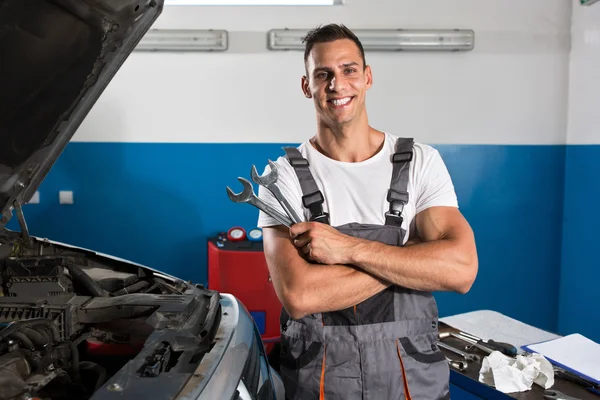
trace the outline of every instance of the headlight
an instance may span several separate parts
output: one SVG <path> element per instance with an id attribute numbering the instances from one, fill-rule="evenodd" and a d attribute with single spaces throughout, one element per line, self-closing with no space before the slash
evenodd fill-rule
<path id="1" fill-rule="evenodd" d="M 254 328 L 252 344 L 237 388 L 237 396 L 233 399 L 245 400 L 260 399 L 273 399 L 274 389 L 268 361 L 260 335 L 260 333 L 254 323 Z"/>

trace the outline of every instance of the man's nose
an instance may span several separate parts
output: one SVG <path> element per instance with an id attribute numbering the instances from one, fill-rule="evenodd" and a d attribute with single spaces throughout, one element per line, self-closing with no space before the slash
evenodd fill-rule
<path id="1" fill-rule="evenodd" d="M 334 76 L 330 81 L 329 85 L 329 89 L 330 91 L 334 91 L 336 92 L 343 88 L 344 84 L 345 84 L 343 79 L 341 79 L 336 76 Z"/>

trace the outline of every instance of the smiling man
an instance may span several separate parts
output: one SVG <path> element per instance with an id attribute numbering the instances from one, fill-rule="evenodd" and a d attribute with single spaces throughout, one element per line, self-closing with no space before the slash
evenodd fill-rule
<path id="1" fill-rule="evenodd" d="M 276 292 L 283 305 L 282 316 L 281 371 L 288 399 L 396 399 L 435 400 L 449 398 L 449 368 L 444 354 L 436 347 L 438 312 L 432 291 L 468 292 L 476 277 L 478 264 L 475 242 L 471 228 L 459 211 L 453 184 L 443 161 L 436 149 L 401 136 L 370 127 L 365 104 L 367 92 L 374 82 L 359 39 L 343 25 L 330 24 L 311 31 L 306 38 L 305 63 L 306 75 L 302 77 L 302 94 L 314 102 L 317 120 L 316 134 L 297 147 L 288 147 L 277 161 L 280 189 L 304 221 L 287 228 L 261 211 L 258 225 L 263 228 L 265 255 Z M 284 212 L 270 192 L 260 186 L 259 197 Z"/>

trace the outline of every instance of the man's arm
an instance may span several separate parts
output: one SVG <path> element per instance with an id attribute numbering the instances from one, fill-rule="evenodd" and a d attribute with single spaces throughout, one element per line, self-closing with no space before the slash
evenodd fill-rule
<path id="1" fill-rule="evenodd" d="M 356 266 L 403 287 L 429 291 L 452 291 L 464 294 L 470 290 L 478 271 L 478 259 L 473 231 L 458 209 L 453 207 L 432 207 L 416 215 L 417 230 L 423 242 L 412 246 L 402 247 L 388 246 L 378 242 L 360 240 L 350 257 L 350 261 Z"/>
<path id="2" fill-rule="evenodd" d="M 309 259 L 317 262 L 351 264 L 385 280 L 404 287 L 427 291 L 453 291 L 464 294 L 469 291 L 475 279 L 478 268 L 478 262 L 474 236 L 471 228 L 457 208 L 453 207 L 431 207 L 417 214 L 416 219 L 417 232 L 422 242 L 410 246 L 398 247 L 345 235 L 332 228 L 308 223 L 298 224 L 291 229 L 295 239 L 293 243 L 307 254 Z"/>
<path id="3" fill-rule="evenodd" d="M 326 265 L 314 264 L 304 259 L 291 242 L 289 229 L 284 226 L 263 228 L 263 236 L 264 250 L 269 271 L 273 281 L 276 294 L 289 314 L 294 318 L 300 318 L 308 314 L 340 310 L 350 307 L 363 301 L 387 288 L 390 284 L 361 270 L 345 265 Z"/>

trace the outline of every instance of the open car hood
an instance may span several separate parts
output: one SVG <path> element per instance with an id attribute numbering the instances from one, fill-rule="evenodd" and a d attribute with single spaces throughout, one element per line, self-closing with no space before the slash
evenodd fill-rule
<path id="1" fill-rule="evenodd" d="M 1 213 L 0 230 L 11 219 L 13 210 L 29 200 L 114 75 L 162 11 L 164 0 L 0 0 L 0 207 Z"/>

